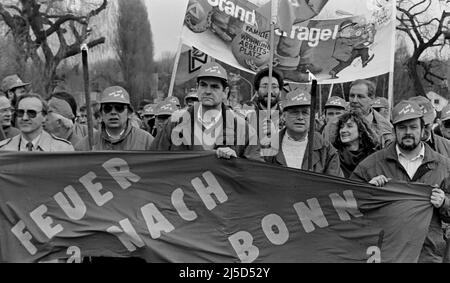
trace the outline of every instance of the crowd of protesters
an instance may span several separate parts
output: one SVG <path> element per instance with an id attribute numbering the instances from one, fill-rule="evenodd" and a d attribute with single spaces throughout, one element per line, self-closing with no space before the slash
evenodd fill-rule
<path id="1" fill-rule="evenodd" d="M 442 262 L 448 260 L 446 242 L 447 224 L 450 220 L 450 105 L 443 108 L 439 120 L 431 102 L 425 97 L 419 96 L 404 100 L 392 107 L 384 97 L 375 97 L 376 86 L 371 80 L 355 80 L 350 86 L 349 101 L 333 96 L 329 98 L 324 107 L 324 123 L 318 122 L 314 132 L 310 131 L 311 94 L 300 89 L 289 90 L 282 100 L 281 95 L 284 85 L 283 75 L 273 70 L 271 78 L 267 69 L 258 72 L 254 78 L 255 100 L 240 109 L 232 109 L 227 103 L 229 92 L 229 80 L 226 70 L 217 62 L 209 62 L 202 67 L 197 77 L 197 88 L 192 90 L 184 98 L 184 109 L 176 97 L 169 97 L 158 103 L 146 103 L 137 113 L 132 107 L 129 93 L 121 86 L 112 86 L 104 89 L 98 102 L 78 107 L 72 95 L 64 91 L 52 93 L 46 102 L 39 94 L 33 93 L 31 84 L 22 81 L 16 74 L 2 79 L 0 101 L 0 150 L 17 151 L 161 150 L 166 151 L 204 150 L 214 151 L 218 158 L 245 158 L 287 167 L 312 171 L 323 174 L 354 179 L 371 184 L 377 189 L 393 181 L 418 182 L 427 184 L 434 188 L 430 191 L 430 202 L 434 209 L 433 217 L 419 258 L 419 262 Z M 91 145 L 87 128 L 87 107 L 91 107 L 94 134 Z M 313 135 L 313 144 L 309 144 L 309 135 Z M 313 154 L 308 154 L 310 147 Z"/>

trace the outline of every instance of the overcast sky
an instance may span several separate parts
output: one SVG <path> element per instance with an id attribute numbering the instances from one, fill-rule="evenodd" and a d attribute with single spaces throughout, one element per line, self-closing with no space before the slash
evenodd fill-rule
<path id="1" fill-rule="evenodd" d="M 153 35 L 155 60 L 159 59 L 162 53 L 166 51 L 176 52 L 181 33 L 182 24 L 188 0 L 144 0 L 148 8 L 148 13 Z"/>

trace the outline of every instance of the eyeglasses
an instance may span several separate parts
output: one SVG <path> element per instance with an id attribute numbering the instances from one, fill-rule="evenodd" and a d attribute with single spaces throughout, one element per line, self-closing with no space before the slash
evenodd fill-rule
<path id="1" fill-rule="evenodd" d="M 126 105 L 124 104 L 105 104 L 103 105 L 102 106 L 102 111 L 106 114 L 110 113 L 114 108 L 117 113 L 123 113 L 125 109 Z"/>
<path id="2" fill-rule="evenodd" d="M 41 111 L 32 110 L 18 109 L 17 112 L 17 117 L 22 118 L 23 116 L 24 118 L 25 112 L 30 119 L 36 118 L 37 114 L 43 112 Z"/>
<path id="3" fill-rule="evenodd" d="M 446 128 L 450 128 L 450 120 L 447 120 L 442 122 L 444 127 Z"/>

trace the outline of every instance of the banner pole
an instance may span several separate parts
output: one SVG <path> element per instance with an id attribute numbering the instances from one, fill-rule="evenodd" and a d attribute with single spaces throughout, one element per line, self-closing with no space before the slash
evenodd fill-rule
<path id="1" fill-rule="evenodd" d="M 93 147 L 94 142 L 93 133 L 93 124 L 92 117 L 93 117 L 92 113 L 90 97 L 89 82 L 88 56 L 87 51 L 88 53 L 88 48 L 87 44 L 82 44 L 81 46 L 82 60 L 83 71 L 84 85 L 85 97 L 87 114 L 88 134 L 88 135 L 89 148 L 91 152 Z"/>
<path id="2" fill-rule="evenodd" d="M 182 46 L 182 42 L 180 39 L 179 44 L 177 50 L 177 51 L 173 68 L 171 78 L 171 80 L 168 93 L 168 97 L 172 96 L 173 91 L 175 82 L 176 76 L 177 71 L 180 58 L 181 50 Z"/>
<path id="3" fill-rule="evenodd" d="M 333 82 L 330 86 L 329 94 L 328 95 L 328 99 L 330 99 L 330 97 L 331 97 L 334 86 Z M 345 97 L 344 98 L 345 100 Z"/>
<path id="4" fill-rule="evenodd" d="M 317 80 L 308 69 L 309 75 L 309 77 L 312 78 L 311 93 L 310 91 L 311 97 L 310 119 L 310 122 L 308 136 L 308 142 L 307 146 L 308 150 L 308 170 L 311 171 L 312 169 L 312 163 L 313 145 L 314 141 L 315 125 L 315 112 L 317 101 Z"/>
<path id="5" fill-rule="evenodd" d="M 267 107 L 268 115 L 268 119 L 271 119 L 271 106 L 272 86 L 273 68 L 274 46 L 274 27 L 277 21 L 278 0 L 272 0 L 271 3 L 271 14 L 270 29 L 269 60 L 269 77 L 268 94 Z"/>

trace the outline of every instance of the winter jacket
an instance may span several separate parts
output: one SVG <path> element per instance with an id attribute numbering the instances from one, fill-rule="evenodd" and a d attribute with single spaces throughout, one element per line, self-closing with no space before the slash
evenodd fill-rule
<path id="1" fill-rule="evenodd" d="M 377 176 L 382 175 L 397 181 L 410 183 L 415 182 L 427 184 L 431 186 L 437 184 L 447 194 L 443 204 L 439 209 L 433 207 L 434 210 L 428 232 L 419 257 L 419 262 L 442 262 L 446 243 L 445 242 L 441 222 L 450 223 L 450 200 L 448 196 L 450 192 L 450 159 L 434 151 L 425 143 L 425 154 L 422 163 L 411 180 L 403 166 L 399 163 L 396 148 L 396 143 L 392 143 L 390 146 L 371 155 L 359 164 L 352 174 L 351 179 L 364 182 L 368 182 L 373 178 Z"/>
<path id="2" fill-rule="evenodd" d="M 341 177 L 344 176 L 340 166 L 339 156 L 337 150 L 327 141 L 325 141 L 319 133 L 315 132 L 314 135 L 314 141 L 312 153 L 312 171 L 319 173 Z M 279 139 L 279 144 L 280 148 L 277 155 L 273 156 L 265 157 L 265 161 L 269 163 L 276 164 L 282 166 L 287 166 L 286 160 L 284 154 L 283 155 L 282 142 L 283 138 L 286 133 L 286 129 L 284 129 L 280 132 Z M 304 156 L 302 163 L 302 169 L 307 171 L 308 167 L 308 151 L 310 146 L 311 145 L 307 144 Z"/>
<path id="3" fill-rule="evenodd" d="M 162 130 L 158 132 L 151 147 L 152 150 L 178 151 L 197 150 L 204 151 L 203 142 L 198 139 L 195 134 L 195 129 L 202 133 L 206 131 L 198 119 L 199 104 L 196 104 L 185 110 L 179 112 L 176 118 L 173 114 L 171 119 L 167 120 Z M 232 109 L 228 109 L 225 105 L 222 104 L 222 119 L 217 122 L 222 124 L 222 130 L 215 138 L 215 143 L 211 146 L 215 149 L 222 147 L 229 147 L 235 151 L 238 157 L 243 157 L 254 160 L 263 161 L 259 154 L 259 147 L 256 140 L 256 135 L 253 129 L 250 128 L 244 117 L 235 113 Z M 173 136 L 178 138 L 175 144 L 172 139 Z"/>
<path id="4" fill-rule="evenodd" d="M 108 150 L 121 151 L 144 150 L 149 150 L 152 142 L 153 138 L 149 133 L 145 131 L 132 126 L 131 125 L 130 121 L 128 121 L 126 130 L 118 141 L 112 141 L 107 134 L 105 128 L 104 124 L 102 122 L 102 130 L 94 133 L 94 140 L 93 151 L 99 151 Z M 89 151 L 89 144 L 88 135 L 75 145 L 75 150 L 80 151 Z"/>

